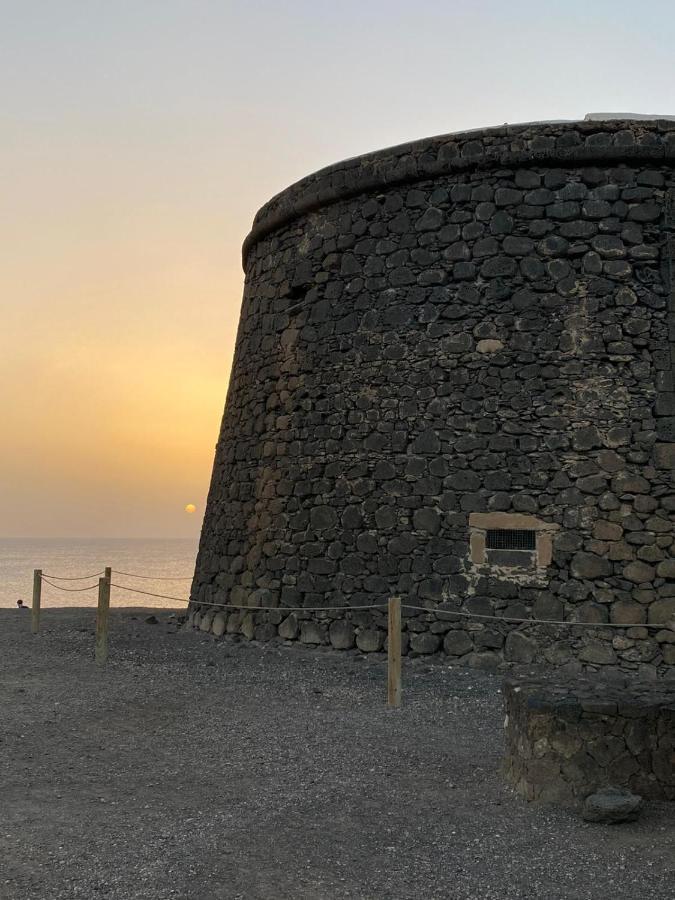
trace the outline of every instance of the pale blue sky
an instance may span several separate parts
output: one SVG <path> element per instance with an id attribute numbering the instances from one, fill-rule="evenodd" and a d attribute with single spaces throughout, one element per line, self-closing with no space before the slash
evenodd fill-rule
<path id="1" fill-rule="evenodd" d="M 675 3 L 662 1 L 592 0 L 484 2 L 413 0 L 292 0 L 288 2 L 176 0 L 22 0 L 1 3 L 0 82 L 3 86 L 3 116 L 15 138 L 34 136 L 71 144 L 113 144 L 127 154 L 188 154 L 184 162 L 213 166 L 214 188 L 230 180 L 230 164 L 256 181 L 235 184 L 251 200 L 249 213 L 273 191 L 317 166 L 373 148 L 443 131 L 540 118 L 576 118 L 591 110 L 674 111 Z"/>
<path id="2" fill-rule="evenodd" d="M 241 294 L 240 246 L 257 208 L 272 195 L 307 173 L 342 158 L 415 138 L 473 127 L 546 118 L 577 118 L 592 110 L 675 114 L 675 5 L 671 2 L 578 2 L 443 2 L 390 0 L 265 2 L 204 2 L 197 0 L 0 0 L 0 184 L 0 407 L 5 425 L 0 457 L 0 535 L 176 535 L 197 533 L 229 369 Z M 195 501 L 199 514 L 186 519 L 183 506 Z"/>

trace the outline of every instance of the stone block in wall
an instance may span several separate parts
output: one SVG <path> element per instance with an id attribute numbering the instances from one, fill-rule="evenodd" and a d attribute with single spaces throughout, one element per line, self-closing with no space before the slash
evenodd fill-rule
<path id="1" fill-rule="evenodd" d="M 212 633 L 217 637 L 221 637 L 225 632 L 227 621 L 227 612 L 222 611 L 215 614 L 211 626 Z"/>
<path id="2" fill-rule="evenodd" d="M 675 619 L 675 596 L 669 598 L 659 599 L 652 603 L 648 608 L 648 620 L 650 624 L 666 624 Z"/>
<path id="3" fill-rule="evenodd" d="M 493 628 L 484 628 L 481 631 L 477 631 L 474 636 L 474 642 L 477 649 L 499 649 L 504 645 L 505 639 L 502 633 Z"/>
<path id="4" fill-rule="evenodd" d="M 285 640 L 294 640 L 297 638 L 299 631 L 298 620 L 296 615 L 292 613 L 279 625 L 278 632 L 280 637 Z"/>
<path id="5" fill-rule="evenodd" d="M 546 662 L 554 666 L 563 666 L 570 662 L 572 658 L 573 650 L 568 641 L 558 641 L 543 650 L 543 657 Z"/>
<path id="6" fill-rule="evenodd" d="M 249 640 L 253 639 L 255 632 L 255 619 L 253 613 L 245 613 L 242 619 L 240 627 L 240 633 Z"/>
<path id="7" fill-rule="evenodd" d="M 594 639 L 587 639 L 584 645 L 578 654 L 579 658 L 582 662 L 589 663 L 593 665 L 613 665 L 617 663 L 617 657 L 612 647 L 612 645 L 606 642 Z"/>
<path id="8" fill-rule="evenodd" d="M 644 605 L 632 600 L 622 599 L 613 603 L 610 608 L 610 621 L 615 624 L 632 625 L 638 625 L 646 622 L 646 613 Z"/>
<path id="9" fill-rule="evenodd" d="M 529 663 L 533 662 L 537 653 L 537 644 L 535 640 L 517 631 L 511 631 L 507 636 L 504 648 L 504 656 L 506 660 L 510 662 Z"/>
<path id="10" fill-rule="evenodd" d="M 580 551 L 573 557 L 570 568 L 571 573 L 574 577 L 581 578 L 602 578 L 611 574 L 611 568 L 608 560 L 595 554 Z"/>
<path id="11" fill-rule="evenodd" d="M 312 621 L 302 621 L 300 628 L 300 634 L 299 638 L 302 643 L 318 645 L 326 643 L 326 626 Z"/>
<path id="12" fill-rule="evenodd" d="M 657 576 L 666 579 L 675 580 L 675 557 L 670 559 L 667 559 L 659 563 L 657 567 Z"/>
<path id="13" fill-rule="evenodd" d="M 211 629 L 211 625 L 215 614 L 216 613 L 212 610 L 203 614 L 201 617 L 199 626 L 201 631 L 207 632 Z"/>
<path id="14" fill-rule="evenodd" d="M 356 636 L 356 644 L 359 650 L 363 652 L 377 652 L 381 650 L 383 646 L 385 637 L 384 632 L 374 628 L 360 628 Z"/>
<path id="15" fill-rule="evenodd" d="M 576 606 L 573 611 L 573 620 L 579 622 L 583 622 L 591 624 L 600 624 L 608 621 L 608 614 L 606 606 L 591 601 L 587 601 Z"/>
<path id="16" fill-rule="evenodd" d="M 669 471 L 675 470 L 675 443 L 659 443 L 654 446 L 654 460 L 657 468 Z"/>
<path id="17" fill-rule="evenodd" d="M 268 622 L 256 625 L 254 633 L 255 640 L 262 642 L 268 642 L 275 639 L 278 633 L 276 626 Z"/>
<path id="18" fill-rule="evenodd" d="M 239 634 L 243 617 L 243 613 L 237 609 L 228 616 L 226 627 L 226 634 Z"/>
<path id="19" fill-rule="evenodd" d="M 410 651 L 416 654 L 431 654 L 437 652 L 441 645 L 441 638 L 439 635 L 429 632 L 412 634 L 410 638 Z"/>
<path id="20" fill-rule="evenodd" d="M 410 633 L 423 633 L 430 627 L 431 621 L 427 620 L 427 618 L 419 616 L 415 618 L 409 618 L 406 623 L 407 629 Z"/>
<path id="21" fill-rule="evenodd" d="M 355 630 L 353 625 L 348 620 L 336 620 L 330 623 L 329 632 L 329 637 L 332 648 L 340 650 L 350 649 L 354 646 L 355 640 Z"/>
<path id="22" fill-rule="evenodd" d="M 463 656 L 474 650 L 474 644 L 469 634 L 462 630 L 453 630 L 446 634 L 443 644 L 443 648 L 446 654 L 456 657 Z"/>
<path id="23" fill-rule="evenodd" d="M 625 566 L 622 573 L 624 578 L 636 584 L 640 584 L 650 582 L 655 578 L 656 571 L 654 567 L 644 562 L 636 561 Z"/>
<path id="24" fill-rule="evenodd" d="M 544 619 L 557 621 L 561 621 L 564 616 L 564 606 L 563 602 L 552 594 L 548 593 L 539 595 L 536 599 L 532 610 L 533 618 L 538 619 Z"/>

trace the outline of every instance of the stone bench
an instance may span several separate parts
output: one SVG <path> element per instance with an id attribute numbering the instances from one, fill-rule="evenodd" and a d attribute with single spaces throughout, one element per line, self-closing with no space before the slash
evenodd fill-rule
<path id="1" fill-rule="evenodd" d="M 577 806 L 592 792 L 609 785 L 622 787 L 651 800 L 675 800 L 675 682 L 645 682 L 586 680 L 563 684 L 545 680 L 508 678 L 504 681 L 506 745 L 505 774 L 520 794 L 529 800 L 538 800 Z"/>

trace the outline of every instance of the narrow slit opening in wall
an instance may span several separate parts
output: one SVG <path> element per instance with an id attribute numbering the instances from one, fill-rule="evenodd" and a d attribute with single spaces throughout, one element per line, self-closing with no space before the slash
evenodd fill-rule
<path id="1" fill-rule="evenodd" d="M 535 551 L 536 547 L 536 535 L 534 530 L 524 529 L 488 529 L 486 533 L 486 541 L 485 546 L 487 550 L 510 550 Z"/>

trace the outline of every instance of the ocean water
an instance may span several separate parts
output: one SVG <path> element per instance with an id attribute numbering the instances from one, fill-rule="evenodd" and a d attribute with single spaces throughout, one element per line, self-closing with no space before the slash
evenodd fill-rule
<path id="1" fill-rule="evenodd" d="M 51 579 L 60 589 L 43 582 L 41 603 L 43 607 L 96 606 L 98 579 L 105 566 L 113 567 L 111 606 L 176 607 L 187 601 L 197 553 L 197 541 L 190 539 L 84 539 L 72 540 L 50 539 L 0 539 L 0 607 L 15 607 L 18 599 L 30 606 L 32 597 L 33 569 L 42 569 L 44 574 L 72 579 L 76 576 L 91 575 L 95 577 L 76 581 Z M 163 599 L 136 593 L 132 589 L 167 595 L 179 600 Z M 71 590 L 92 586 L 90 590 Z M 133 575 L 146 576 L 141 579 Z"/>

